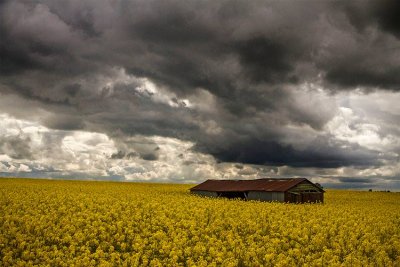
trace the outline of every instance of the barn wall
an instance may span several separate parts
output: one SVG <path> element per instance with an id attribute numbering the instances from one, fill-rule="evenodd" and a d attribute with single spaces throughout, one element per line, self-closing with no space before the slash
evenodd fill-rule
<path id="1" fill-rule="evenodd" d="M 216 197 L 218 196 L 216 192 L 204 191 L 197 190 L 193 190 L 192 192 L 191 190 L 191 193 L 202 196 L 211 197 Z"/>
<path id="2" fill-rule="evenodd" d="M 256 191 L 250 191 L 248 194 L 248 200 L 254 200 L 269 201 L 273 201 L 284 202 L 284 193 L 282 192 L 274 192 Z"/>

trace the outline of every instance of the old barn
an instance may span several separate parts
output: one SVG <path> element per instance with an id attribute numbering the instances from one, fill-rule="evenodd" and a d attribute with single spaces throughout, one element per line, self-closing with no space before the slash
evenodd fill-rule
<path id="1" fill-rule="evenodd" d="M 203 196 L 214 197 L 239 198 L 246 200 L 274 201 L 281 202 L 299 203 L 314 202 L 323 202 L 323 198 L 324 190 L 318 185 L 311 182 L 305 178 L 278 179 L 266 178 L 250 180 L 208 180 L 190 189 L 191 193 Z"/>

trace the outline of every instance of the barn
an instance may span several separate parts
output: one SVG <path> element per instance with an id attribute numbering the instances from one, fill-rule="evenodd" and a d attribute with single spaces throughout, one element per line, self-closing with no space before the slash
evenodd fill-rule
<path id="1" fill-rule="evenodd" d="M 260 178 L 262 179 L 248 180 L 208 180 L 190 189 L 191 193 L 203 196 L 214 197 L 239 198 L 246 200 L 273 201 L 294 203 L 321 202 L 322 204 L 325 191 L 318 185 L 311 182 L 305 178 L 276 179 L 268 178 Z"/>

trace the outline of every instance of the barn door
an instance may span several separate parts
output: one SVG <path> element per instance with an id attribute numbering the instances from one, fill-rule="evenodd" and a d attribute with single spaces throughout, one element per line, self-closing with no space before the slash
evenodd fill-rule
<path id="1" fill-rule="evenodd" d="M 318 201 L 319 199 L 319 195 L 315 193 L 302 193 L 302 203 L 311 202 L 309 203 L 314 203 Z"/>
<path id="2" fill-rule="evenodd" d="M 292 203 L 301 203 L 302 200 L 301 195 L 302 194 L 291 192 L 290 191 L 287 195 L 287 202 Z"/>

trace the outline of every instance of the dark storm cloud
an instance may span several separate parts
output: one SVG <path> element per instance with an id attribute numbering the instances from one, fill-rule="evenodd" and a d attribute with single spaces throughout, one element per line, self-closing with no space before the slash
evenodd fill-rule
<path id="1" fill-rule="evenodd" d="M 326 80 L 339 86 L 350 87 L 364 86 L 374 88 L 388 89 L 399 91 L 400 78 L 398 74 L 400 70 L 399 54 L 400 52 L 400 20 L 397 13 L 400 8 L 400 2 L 396 0 L 384 0 L 382 1 L 344 1 L 334 2 L 339 9 L 343 11 L 351 25 L 358 31 L 354 36 L 354 40 L 347 40 L 347 49 L 342 48 L 336 51 L 337 55 L 335 60 L 331 59 L 321 63 L 326 65 L 322 67 L 326 72 Z M 383 32 L 374 32 L 375 27 Z M 389 36 L 384 36 L 386 32 Z M 359 42 L 354 44 L 351 42 Z"/>
<path id="2" fill-rule="evenodd" d="M 400 10 L 400 2 L 395 0 L 385 0 L 381 1 L 377 1 L 376 6 L 372 6 L 375 7 L 375 11 L 373 11 L 373 13 L 376 17 L 378 22 L 383 29 L 396 35 L 399 39 L 400 35 L 400 19 L 398 15 L 398 10 Z"/>
<path id="3" fill-rule="evenodd" d="M 367 178 L 363 177 L 337 177 L 337 179 L 341 183 L 324 183 L 324 187 L 334 189 L 332 188 L 343 189 L 371 189 L 374 191 L 382 191 L 389 192 L 391 191 L 398 192 L 399 184 L 399 176 L 393 177 L 389 176 L 385 177 L 378 177 L 372 176 Z"/>
<path id="4" fill-rule="evenodd" d="M 153 153 L 151 152 L 147 153 L 129 152 L 118 151 L 117 153 L 112 154 L 110 158 L 113 159 L 129 159 L 140 158 L 144 160 L 153 161 L 157 160 L 158 158 L 158 157 L 157 153 Z"/>
<path id="5" fill-rule="evenodd" d="M 120 137 L 119 138 L 115 137 L 116 143 L 117 148 L 118 146 L 118 151 L 110 156 L 111 159 L 125 159 L 130 160 L 139 158 L 148 161 L 156 161 L 159 157 L 160 149 L 157 144 L 149 140 L 145 137 L 137 137 L 133 139 L 128 138 Z"/>
<path id="6" fill-rule="evenodd" d="M 289 59 L 291 50 L 288 49 L 283 45 L 264 37 L 255 37 L 237 44 L 237 49 L 240 60 L 248 76 L 250 76 L 255 82 L 269 82 L 276 83 L 281 80 L 296 81 L 296 77 L 287 77 L 293 67 Z"/>
<path id="7" fill-rule="evenodd" d="M 377 161 L 378 152 L 366 149 L 356 145 L 337 141 L 332 145 L 332 141 L 326 137 L 317 139 L 306 148 L 301 150 L 297 149 L 290 145 L 285 145 L 275 142 L 253 139 L 248 139 L 233 143 L 213 146 L 205 146 L 199 149 L 212 155 L 221 161 L 226 162 L 240 162 L 252 164 L 259 164 L 273 166 L 279 166 L 288 165 L 294 167 L 306 167 L 335 168 L 345 166 L 367 167 L 368 166 L 380 166 L 381 162 Z"/>
<path id="8" fill-rule="evenodd" d="M 141 155 L 141 158 L 145 160 L 154 161 L 158 159 L 158 156 L 156 154 L 148 153 L 150 154 L 145 154 Z"/>
<path id="9" fill-rule="evenodd" d="M 52 115 L 48 117 L 43 120 L 42 121 L 45 126 L 52 129 L 65 130 L 77 130 L 84 129 L 84 121 L 78 116 L 65 115 L 61 114 L 55 114 L 57 115 Z"/>
<path id="10" fill-rule="evenodd" d="M 309 148 L 298 149 L 295 144 L 283 144 L 284 126 L 291 125 L 310 127 L 318 132 L 333 117 L 333 112 L 324 107 L 309 106 L 298 99 L 295 89 L 306 82 L 319 82 L 332 90 L 352 90 L 360 86 L 370 90 L 399 90 L 399 60 L 398 19 L 390 11 L 397 5 L 391 1 L 369 4 L 324 1 L 106 1 L 53 1 L 6 1 L 0 5 L 0 58 L 0 93 L 32 100 L 29 104 L 44 109 L 53 115 L 41 119 L 42 123 L 51 128 L 68 130 L 81 129 L 106 133 L 116 141 L 119 151 L 110 158 L 128 158 L 132 151 L 123 144 L 128 136 L 140 134 L 146 136 L 162 135 L 191 141 L 196 144 L 195 149 L 211 154 L 218 160 L 244 163 L 320 167 L 326 167 L 379 165 L 382 158 L 377 152 L 360 147 L 342 148 L 351 145 L 341 143 L 332 137 L 314 140 Z M 207 92 L 216 105 L 202 109 L 192 108 L 182 101 L 187 98 L 210 104 L 197 98 L 199 89 Z M 137 147 L 138 156 L 145 160 L 158 160 L 157 151 L 152 147 Z M 146 78 L 163 90 L 161 96 L 146 88 L 146 83 L 140 78 Z"/>
<path id="11" fill-rule="evenodd" d="M 398 14 L 398 10 L 400 9 L 400 5 L 399 1 L 393 0 L 382 0 L 380 1 L 369 1 L 365 2 L 355 1 L 342 1 L 336 4 L 341 7 L 339 8 L 343 8 L 349 19 L 352 24 L 359 30 L 363 31 L 372 23 L 377 23 L 381 29 L 390 33 L 397 37 L 400 37 L 400 20 Z"/>
<path id="12" fill-rule="evenodd" d="M 346 177 L 342 177 L 338 179 L 343 183 L 359 183 L 368 184 L 376 182 L 376 179 L 374 178 L 360 178 Z"/>
<path id="13" fill-rule="evenodd" d="M 353 61 L 349 61 L 343 62 L 341 67 L 339 66 L 334 69 L 332 69 L 328 72 L 326 77 L 329 81 L 345 86 L 350 86 L 354 87 L 359 86 L 366 86 L 379 87 L 390 88 L 394 90 L 400 90 L 400 79 L 398 74 L 400 71 L 400 67 L 395 68 L 389 72 L 384 73 L 378 72 L 371 67 L 370 69 L 366 69 L 358 64 L 355 66 L 351 66 Z"/>
<path id="14" fill-rule="evenodd" d="M 31 159 L 35 156 L 32 153 L 30 145 L 31 140 L 27 137 L 15 136 L 10 136 L 6 137 L 4 136 L 0 136 L 0 154 L 4 154 L 14 159 Z"/>
<path id="15" fill-rule="evenodd" d="M 365 32 L 357 37 L 350 25 L 340 25 L 339 20 L 347 16 L 350 24 L 361 25 L 365 28 L 377 26 L 392 33 L 398 26 L 398 19 L 390 14 L 396 1 L 385 1 L 381 4 L 371 4 L 363 9 L 352 3 L 347 4 L 313 3 L 312 7 L 306 8 L 310 3 L 270 2 L 266 1 L 253 3 L 225 1 L 218 3 L 207 2 L 151 1 L 111 2 L 105 1 L 81 3 L 73 1 L 42 1 L 37 4 L 32 3 L 25 5 L 19 2 L 10 2 L 2 6 L 3 22 L 1 27 L 2 43 L 3 74 L 16 73 L 33 69 L 42 69 L 47 72 L 59 72 L 75 76 L 82 72 L 98 71 L 98 63 L 121 66 L 134 74 L 151 78 L 184 93 L 194 87 L 204 87 L 216 94 L 227 97 L 233 92 L 240 95 L 236 90 L 244 90 L 236 86 L 244 79 L 257 84 L 266 82 L 276 84 L 293 83 L 313 74 L 299 70 L 296 66 L 309 62 L 316 64 L 320 69 L 314 70 L 325 72 L 327 81 L 340 85 L 352 87 L 362 85 L 397 90 L 399 61 L 390 59 L 399 51 L 384 51 L 400 43 L 386 39 L 380 32 L 375 43 L 368 43 L 369 50 L 364 47 L 371 33 Z M 334 43 L 328 47 L 320 37 L 337 38 L 340 44 L 342 36 L 334 36 L 335 31 L 355 35 L 352 39 L 343 41 L 353 43 L 341 46 Z M 24 16 L 31 18 L 32 24 L 21 24 L 17 18 Z M 375 13 L 375 20 L 363 18 Z M 330 28 L 324 30 L 324 23 Z M 371 50 L 375 50 L 371 60 Z"/>

